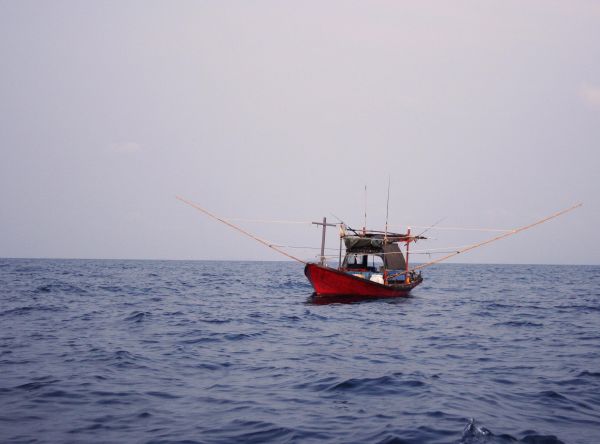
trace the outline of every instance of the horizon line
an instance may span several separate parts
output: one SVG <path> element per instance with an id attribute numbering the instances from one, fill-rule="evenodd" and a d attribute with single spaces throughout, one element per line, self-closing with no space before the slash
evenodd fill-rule
<path id="1" fill-rule="evenodd" d="M 131 258 L 96 258 L 74 257 L 8 257 L 0 256 L 0 260 L 63 260 L 86 261 L 158 261 L 189 262 L 268 262 L 295 263 L 295 261 L 289 260 L 276 260 L 254 259 L 185 259 Z M 600 264 L 578 263 L 523 263 L 515 262 L 511 263 L 501 262 L 444 262 L 436 265 L 519 265 L 564 266 L 600 266 Z M 420 264 L 420 262 L 413 262 L 416 264 Z M 337 261 L 332 261 L 332 263 L 337 263 Z"/>

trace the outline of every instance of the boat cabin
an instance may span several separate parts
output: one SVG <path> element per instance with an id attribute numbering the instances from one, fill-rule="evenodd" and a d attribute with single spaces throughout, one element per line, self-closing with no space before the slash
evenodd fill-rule
<path id="1" fill-rule="evenodd" d="M 368 279 L 375 279 L 379 280 L 380 275 L 383 281 L 383 275 L 391 271 L 403 271 L 406 267 L 405 258 L 397 242 L 407 241 L 407 236 L 393 233 L 386 235 L 382 233 L 368 233 L 356 235 L 347 235 L 343 236 L 346 249 L 346 253 L 339 270 Z"/>

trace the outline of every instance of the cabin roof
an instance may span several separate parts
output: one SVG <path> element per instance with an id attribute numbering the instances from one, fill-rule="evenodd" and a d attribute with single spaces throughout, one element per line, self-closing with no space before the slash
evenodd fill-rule
<path id="1" fill-rule="evenodd" d="M 357 251 L 372 252 L 374 253 L 383 251 L 384 240 L 383 236 L 345 236 L 344 239 L 345 247 L 348 252 Z M 388 237 L 388 242 L 390 240 Z"/>
<path id="2" fill-rule="evenodd" d="M 347 252 L 353 252 L 364 251 L 373 252 L 373 253 L 382 251 L 383 247 L 383 239 L 370 238 L 355 236 L 347 236 L 343 238 Z"/>
<path id="3" fill-rule="evenodd" d="M 351 235 L 346 233 L 343 237 L 347 252 L 355 252 L 378 253 L 383 252 L 384 245 L 386 245 L 401 242 L 413 241 L 419 239 L 425 239 L 425 237 L 419 236 L 411 236 L 407 234 L 394 233 L 388 232 L 389 233 L 375 231 L 357 232 L 356 231 Z"/>

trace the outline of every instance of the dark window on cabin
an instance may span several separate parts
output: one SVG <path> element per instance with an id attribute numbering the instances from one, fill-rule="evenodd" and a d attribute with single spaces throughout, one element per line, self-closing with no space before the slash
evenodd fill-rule
<path id="1" fill-rule="evenodd" d="M 367 268 L 367 255 L 355 254 L 351 254 L 346 257 L 346 268 L 353 270 L 363 270 Z"/>
<path id="2" fill-rule="evenodd" d="M 384 264 L 382 257 L 378 255 L 356 254 L 350 254 L 346 256 L 345 264 L 345 268 L 349 270 L 366 270 L 374 272 L 381 272 Z"/>

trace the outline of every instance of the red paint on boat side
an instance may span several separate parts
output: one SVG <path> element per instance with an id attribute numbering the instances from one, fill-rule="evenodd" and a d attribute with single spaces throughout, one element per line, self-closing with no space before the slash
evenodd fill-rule
<path id="1" fill-rule="evenodd" d="M 317 295 L 328 296 L 341 295 L 380 298 L 402 297 L 407 296 L 411 289 L 421 283 L 421 279 L 415 280 L 409 284 L 404 284 L 400 286 L 393 286 L 385 285 L 351 275 L 346 273 L 332 268 L 310 263 L 305 266 L 305 275 L 311 283 Z"/>

